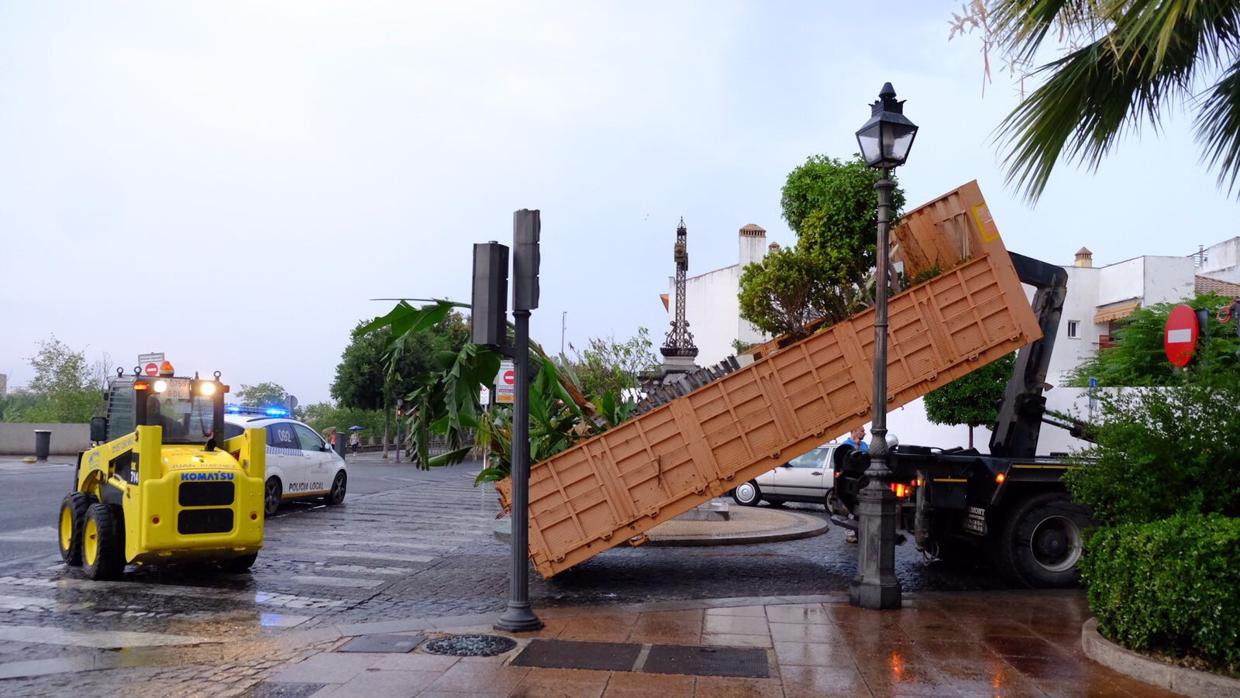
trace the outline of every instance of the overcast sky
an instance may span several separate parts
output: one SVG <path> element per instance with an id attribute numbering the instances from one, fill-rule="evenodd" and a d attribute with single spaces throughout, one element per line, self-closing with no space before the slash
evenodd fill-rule
<path id="1" fill-rule="evenodd" d="M 351 327 L 391 307 L 368 299 L 393 296 L 469 298 L 471 242 L 510 239 L 512 210 L 539 207 L 543 222 L 541 307 L 533 314 L 533 337 L 558 350 L 562 311 L 567 311 L 567 340 L 580 346 L 589 336 L 628 337 L 644 324 L 661 341 L 667 320 L 657 295 L 665 291 L 676 222 L 683 215 L 688 226 L 691 275 L 736 262 L 736 229 L 754 221 L 784 244 L 794 241 L 778 209 L 780 188 L 788 172 L 813 152 L 847 158 L 881 84 L 891 80 L 920 132 L 901 178 L 910 207 L 977 178 L 1010 249 L 1063 264 L 1084 244 L 1100 265 L 1144 254 L 1180 255 L 1236 234 L 1236 205 L 1201 166 L 1186 117 L 1127 140 L 1095 174 L 1062 166 L 1036 208 L 1006 187 L 990 133 L 1016 102 L 1015 87 L 1001 76 L 982 94 L 982 58 L 976 38 L 948 40 L 948 19 L 961 2 L 888 2 L 881 13 L 868 3 L 818 2 L 413 3 L 30 2 L 0 1 L 0 370 L 18 387 L 32 377 L 27 359 L 48 335 L 130 367 L 140 351 L 165 350 L 181 372 L 221 370 L 230 384 L 278 381 L 305 402 L 324 400 Z"/>

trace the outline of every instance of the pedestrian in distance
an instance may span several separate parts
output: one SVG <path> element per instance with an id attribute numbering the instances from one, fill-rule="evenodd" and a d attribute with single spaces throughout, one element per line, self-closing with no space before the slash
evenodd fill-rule
<path id="1" fill-rule="evenodd" d="M 868 452 L 869 448 L 867 443 L 864 440 L 866 433 L 864 426 L 859 426 L 851 432 L 849 437 L 843 441 L 843 445 L 848 445 L 863 452 Z"/>
<path id="2" fill-rule="evenodd" d="M 862 452 L 868 452 L 869 448 L 867 443 L 864 440 L 866 433 L 864 426 L 859 426 L 851 432 L 849 437 L 843 441 L 843 445 L 847 445 Z M 858 542 L 857 532 L 848 529 L 845 538 L 847 543 L 854 544 Z"/>
<path id="3" fill-rule="evenodd" d="M 323 430 L 322 435 L 325 439 L 334 451 L 336 442 L 336 429 L 333 427 L 328 427 Z"/>
<path id="4" fill-rule="evenodd" d="M 353 431 L 350 437 L 350 446 L 352 453 L 357 454 L 360 448 L 361 442 L 360 435 L 358 431 Z"/>

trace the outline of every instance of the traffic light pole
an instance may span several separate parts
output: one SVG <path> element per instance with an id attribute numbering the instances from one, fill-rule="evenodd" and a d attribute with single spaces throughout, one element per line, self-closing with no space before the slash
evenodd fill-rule
<path id="1" fill-rule="evenodd" d="M 495 625 L 495 629 L 511 632 L 525 632 L 539 630 L 544 625 L 533 612 L 529 600 L 528 517 L 530 460 L 529 441 L 529 325 L 530 311 L 538 306 L 538 283 L 540 219 L 539 212 L 522 209 L 514 213 L 513 298 L 515 333 L 515 344 L 512 349 L 515 377 L 511 449 L 511 544 L 512 564 L 510 584 L 510 598 L 506 609 Z"/>

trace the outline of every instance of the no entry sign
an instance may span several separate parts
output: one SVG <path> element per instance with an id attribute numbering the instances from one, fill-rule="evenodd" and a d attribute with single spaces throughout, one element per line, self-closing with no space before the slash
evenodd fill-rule
<path id="1" fill-rule="evenodd" d="M 151 362 L 146 364 L 143 368 L 145 375 L 150 376 L 157 376 L 159 367 L 157 363 Z"/>
<path id="2" fill-rule="evenodd" d="M 1168 318 L 1165 328 L 1164 339 L 1164 348 L 1167 357 L 1174 366 L 1183 367 L 1190 363 L 1197 347 L 1199 336 L 1199 327 L 1196 313 L 1189 305 L 1181 304 L 1174 307 Z"/>
<path id="3" fill-rule="evenodd" d="M 503 360 L 495 381 L 496 390 L 494 395 L 496 404 L 509 404 L 513 402 L 515 391 L 515 368 L 513 362 L 509 360 Z"/>

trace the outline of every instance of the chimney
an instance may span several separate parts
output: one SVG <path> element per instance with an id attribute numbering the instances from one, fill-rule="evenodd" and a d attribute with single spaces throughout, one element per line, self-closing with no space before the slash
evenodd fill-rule
<path id="1" fill-rule="evenodd" d="M 743 226 L 739 231 L 739 264 L 742 269 L 749 264 L 760 261 L 764 258 L 766 251 L 766 230 L 753 223 Z"/>
<path id="2" fill-rule="evenodd" d="M 1082 268 L 1092 268 L 1092 252 L 1087 248 L 1083 247 L 1075 253 L 1075 257 L 1074 266 Z"/>

